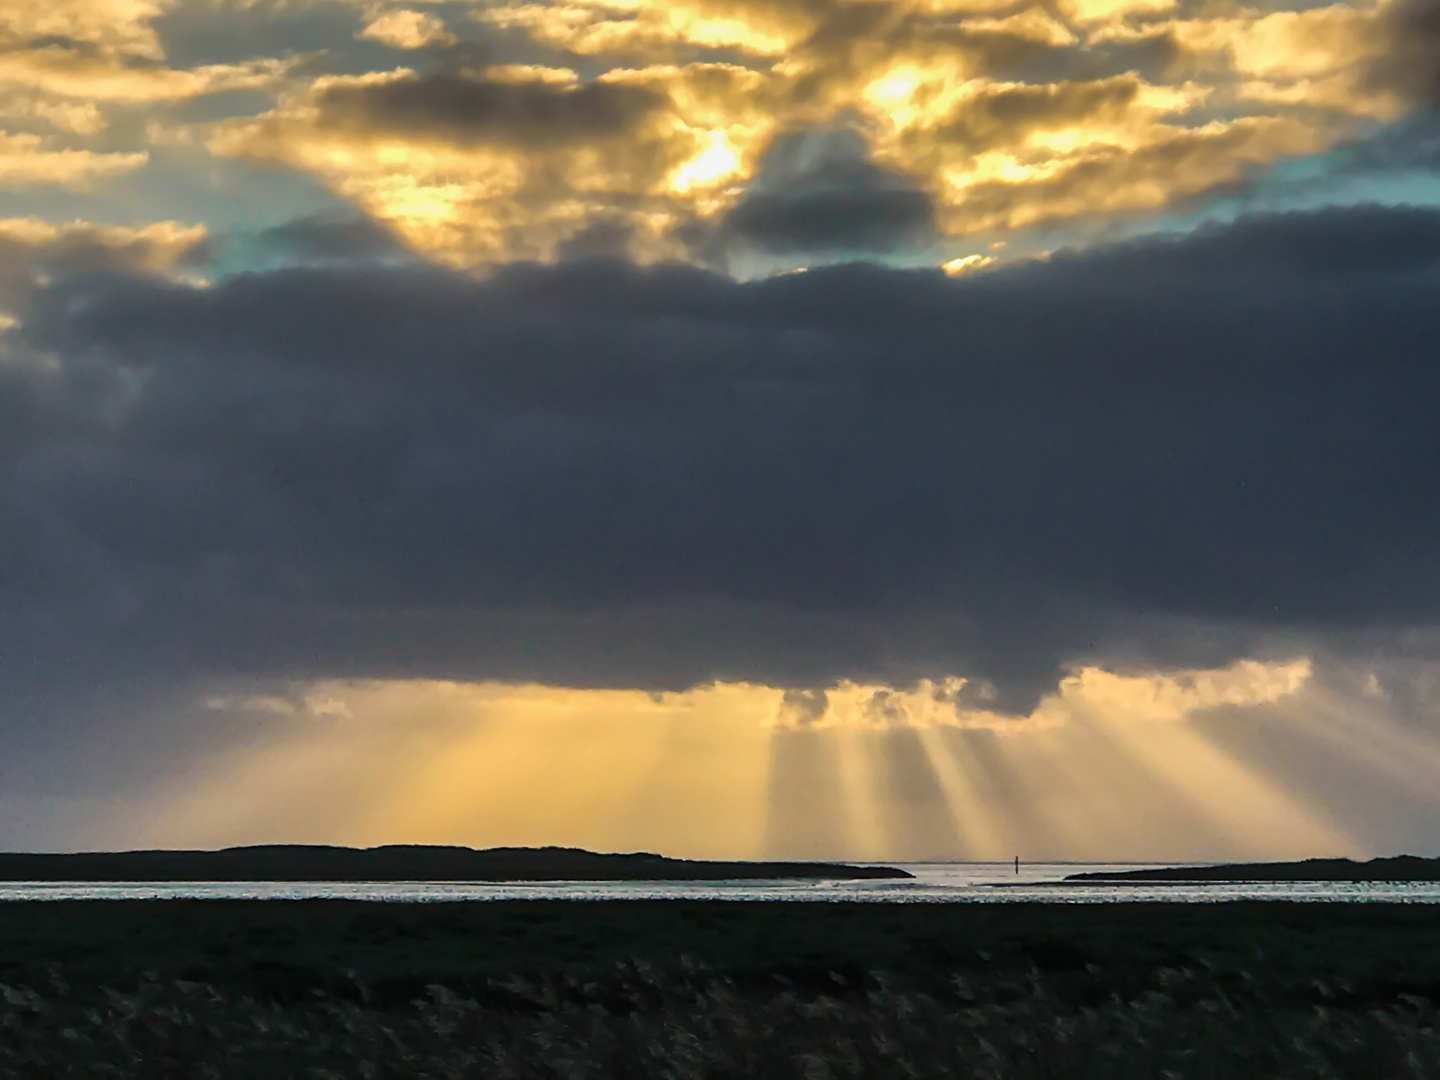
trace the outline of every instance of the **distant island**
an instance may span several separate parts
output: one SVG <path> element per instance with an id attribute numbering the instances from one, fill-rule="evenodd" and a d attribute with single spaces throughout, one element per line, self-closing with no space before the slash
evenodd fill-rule
<path id="1" fill-rule="evenodd" d="M 1062 883 L 1092 884 L 1150 882 L 1162 883 L 1197 882 L 1282 882 L 1440 881 L 1440 859 L 1402 855 L 1359 862 L 1348 859 L 1315 858 L 1293 862 L 1253 863 L 1080 873 L 1067 876 Z"/>
<path id="2" fill-rule="evenodd" d="M 260 845 L 217 850 L 154 850 L 93 853 L 0 853 L 0 881 L 81 882 L 235 882 L 240 881 L 311 882 L 461 881 L 474 882 L 575 881 L 690 881 L 812 879 L 841 880 L 912 878 L 902 869 L 808 862 L 729 862 L 673 859 L 650 853 L 606 854 L 561 847 L 472 849 L 458 846 L 390 845 L 364 849 L 317 845 Z"/>

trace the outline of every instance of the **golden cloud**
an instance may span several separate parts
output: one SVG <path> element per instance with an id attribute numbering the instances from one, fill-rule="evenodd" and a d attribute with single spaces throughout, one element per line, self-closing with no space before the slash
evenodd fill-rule
<path id="1" fill-rule="evenodd" d="M 1151 15 L 1168 11 L 1177 6 L 1177 0 L 1060 0 L 1060 10 L 1068 17 L 1080 24 L 1107 22 Z"/>
<path id="2" fill-rule="evenodd" d="M 401 48 L 413 49 L 435 44 L 452 44 L 458 39 L 445 28 L 444 22 L 430 14 L 408 10 L 398 10 L 375 15 L 357 36 Z"/>
<path id="3" fill-rule="evenodd" d="M 1241 660 L 1224 669 L 1206 669 L 1133 676 L 1120 675 L 1097 667 L 1085 667 L 1061 682 L 1059 699 L 1075 701 L 1117 717 L 1167 721 L 1176 721 L 1193 712 L 1226 706 L 1243 707 L 1270 704 L 1298 693 L 1311 679 L 1313 672 L 1311 661 L 1301 658 L 1282 663 Z"/>
<path id="4" fill-rule="evenodd" d="M 957 276 L 962 274 L 971 273 L 985 269 L 995 263 L 995 257 L 975 254 L 950 259 L 941 265 L 943 270 L 948 276 Z"/>
<path id="5" fill-rule="evenodd" d="M 597 225 L 624 236 L 632 257 L 687 257 L 695 240 L 736 205 L 776 136 L 819 125 L 846 124 L 864 136 L 874 161 L 932 199 L 937 227 L 952 237 L 1002 233 L 1048 222 L 1159 210 L 1238 179 L 1281 158 L 1323 149 L 1351 132 L 1356 118 L 1393 115 L 1399 106 L 1385 92 L 1365 89 L 1363 72 L 1385 42 L 1379 7 L 1338 5 L 1300 12 L 1231 11 L 1223 17 L 1178 19 L 1168 2 L 1100 0 L 1055 8 L 902 0 L 885 3 L 761 3 L 750 0 L 580 0 L 490 7 L 479 17 L 528 34 L 538 43 L 613 62 L 608 72 L 584 80 L 572 69 L 517 64 L 460 74 L 423 75 L 407 70 L 323 79 L 288 92 L 268 114 L 222 125 L 208 143 L 213 151 L 302 168 L 395 229 L 417 249 L 458 264 L 517 258 L 550 258 Z M 1115 62 L 1106 49 L 1168 41 L 1173 81 L 1128 70 L 1046 82 L 1001 76 L 1037 54 L 1055 54 L 1057 69 L 1096 69 Z M 407 10 L 381 17 L 417 44 L 438 20 Z M 702 62 L 681 57 L 680 47 L 731 49 L 743 63 Z"/>
<path id="6" fill-rule="evenodd" d="M 0 45 L 24 45 L 37 38 L 58 38 L 87 43 L 108 54 L 122 54 L 156 60 L 163 59 L 163 52 L 150 22 L 173 5 L 173 0 L 0 0 Z"/>
<path id="7" fill-rule="evenodd" d="M 0 0 L 0 119 L 0 186 L 55 184 L 74 188 L 142 166 L 149 158 L 144 148 L 118 153 L 114 147 L 92 148 L 82 141 L 106 128 L 105 104 L 131 105 L 180 100 L 218 91 L 258 87 L 275 81 L 291 62 L 266 59 L 238 65 L 212 65 L 184 71 L 162 66 L 163 52 L 150 21 L 174 5 L 168 0 L 55 0 L 41 4 L 28 0 Z M 78 138 L 61 141 L 36 134 L 36 123 Z M 68 43 L 34 46 L 45 39 Z"/>
<path id="8" fill-rule="evenodd" d="M 691 65 L 682 69 L 627 70 L 584 83 L 556 69 L 514 67 L 475 75 L 421 77 L 408 70 L 368 76 L 323 79 L 263 117 L 224 126 L 210 144 L 216 152 L 284 162 L 323 176 L 337 191 L 393 225 L 417 247 L 458 262 L 515 257 L 549 257 L 557 245 L 595 220 L 619 216 L 634 233 L 639 254 L 668 255 L 666 235 L 687 216 L 717 208 L 728 196 L 718 194 L 753 168 L 753 156 L 773 129 L 772 114 L 752 97 L 764 84 L 757 73 L 724 65 Z"/>
<path id="9" fill-rule="evenodd" d="M 1249 11 L 1213 18 L 1175 19 L 1138 25 L 1117 24 L 1099 29 L 1094 36 L 1096 43 L 1168 40 L 1178 52 L 1176 67 L 1209 75 L 1223 87 L 1237 81 L 1232 97 L 1276 105 L 1318 108 L 1336 113 L 1391 119 L 1404 108 L 1395 93 L 1372 85 L 1371 68 L 1391 47 L 1393 32 L 1386 19 L 1386 4 L 1356 6 L 1338 4 L 1301 11 L 1279 11 L 1264 15 Z"/>
<path id="10" fill-rule="evenodd" d="M 481 19 L 506 29 L 522 29 L 539 42 L 582 55 L 627 54 L 662 57 L 676 45 L 736 49 L 756 56 L 779 57 L 815 33 L 820 24 L 814 12 L 827 6 L 762 2 L 756 0 L 584 0 L 559 4 L 537 3 L 496 6 L 481 13 Z"/>
<path id="11" fill-rule="evenodd" d="M 172 269 L 180 259 L 208 237 L 208 232 L 204 225 L 188 225 L 173 221 L 154 222 L 141 226 L 115 226 L 79 221 L 57 224 L 32 217 L 0 219 L 0 244 L 55 251 L 88 248 L 102 248 L 119 256 L 129 265 L 142 269 L 161 271 Z"/>
<path id="12" fill-rule="evenodd" d="M 953 234 L 1013 229 L 1066 218 L 1078 219 L 1162 208 L 1225 183 L 1239 180 L 1250 170 L 1283 157 L 1320 150 L 1330 142 L 1323 133 L 1297 120 L 1280 118 L 1249 118 L 1227 123 L 1213 123 L 1189 130 L 1160 124 L 1132 144 L 1099 142 L 1067 154 L 1046 155 L 987 152 L 946 177 L 958 189 L 942 206 L 941 222 Z"/>
<path id="13" fill-rule="evenodd" d="M 61 131 L 78 135 L 94 135 L 106 127 L 106 118 L 97 105 L 90 101 L 57 100 L 42 94 L 20 92 L 0 94 L 0 116 L 23 120 L 37 118 Z"/>
<path id="14" fill-rule="evenodd" d="M 1386 47 L 1385 29 L 1374 10 L 1341 5 L 1300 11 L 1282 11 L 1259 17 L 1235 17 L 1173 21 L 1148 30 L 1152 33 L 1159 28 L 1170 34 L 1188 56 L 1191 63 L 1206 63 L 1219 69 L 1252 76 L 1289 78 L 1322 76 L 1378 57 Z M 1112 40 L 1125 36 L 1122 31 L 1112 31 L 1100 37 Z"/>
<path id="15" fill-rule="evenodd" d="M 148 153 L 99 153 L 86 150 L 52 148 L 47 141 L 36 135 L 23 133 L 11 134 L 0 132 L 0 187 L 52 184 L 79 188 L 98 178 L 132 170 L 143 166 L 148 159 Z"/>
<path id="16" fill-rule="evenodd" d="M 53 45 L 0 51 L 0 117 L 23 128 L 36 119 L 71 135 L 88 136 L 102 132 L 108 124 L 104 105 L 142 105 L 181 100 L 229 90 L 261 88 L 275 83 L 294 62 L 286 60 L 262 60 L 234 65 L 209 65 L 181 71 L 151 62 L 149 58 L 98 50 Z M 124 155 L 91 153 L 81 146 L 56 147 L 29 142 L 34 132 L 4 132 L 16 157 L 27 144 L 26 163 L 13 162 L 0 175 L 25 176 L 25 183 L 75 184 L 77 177 L 103 175 L 133 167 L 146 159 L 142 151 Z"/>
<path id="17" fill-rule="evenodd" d="M 184 99 L 227 90 L 260 88 L 274 83 L 290 65 L 287 61 L 268 60 L 236 65 L 210 65 L 185 71 L 155 66 L 128 66 L 67 48 L 51 47 L 0 53 L 0 90 L 29 90 L 64 98 L 84 98 L 87 102 L 140 103 Z"/>
<path id="18" fill-rule="evenodd" d="M 1270 704 L 1299 692 L 1311 680 L 1312 664 L 1307 658 L 1271 663 L 1245 659 L 1222 669 L 1205 669 L 1126 675 L 1093 666 L 1082 667 L 1069 676 L 1027 716 L 1006 715 L 984 707 L 984 692 L 971 693 L 966 679 L 921 680 L 912 688 L 867 685 L 844 681 L 823 691 L 788 692 L 781 696 L 769 721 L 772 726 L 791 729 L 931 727 L 983 728 L 1011 734 L 1063 726 L 1079 713 L 1100 713 L 1116 721 L 1177 721 L 1195 712 L 1225 706 L 1247 707 Z"/>

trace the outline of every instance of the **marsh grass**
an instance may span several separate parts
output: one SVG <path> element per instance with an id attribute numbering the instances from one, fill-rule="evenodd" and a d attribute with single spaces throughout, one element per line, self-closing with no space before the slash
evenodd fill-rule
<path id="1" fill-rule="evenodd" d="M 896 972 L 826 973 L 801 985 L 781 975 L 741 980 L 683 957 L 663 964 L 629 960 L 475 979 L 465 989 L 434 982 L 405 1001 L 377 992 L 356 975 L 336 989 L 308 988 L 289 1000 L 266 1000 L 201 982 L 144 974 L 128 986 L 72 988 L 58 965 L 31 984 L 0 985 L 0 1074 L 6 1077 L 279 1078 L 437 1078 L 761 1078 L 811 1080 L 853 1077 L 1097 1078 L 1430 1077 L 1440 1075 L 1440 1029 L 1430 1001 L 1409 995 L 1383 1005 L 1356 1003 L 1346 985 L 1283 986 L 1244 971 L 1162 966 L 1144 973 L 1138 993 L 1103 992 L 1094 972 L 1048 973 L 1033 967 L 977 976 L 972 971 L 918 987 Z"/>
<path id="2" fill-rule="evenodd" d="M 1440 1001 L 1440 911 L 1425 905 L 1335 904 L 895 905 L 663 901 L 382 904 L 336 901 L 59 901 L 0 904 L 0 1078 L 104 1077 L 155 1080 L 460 1078 L 840 1080 L 847 1077 L 1132 1080 L 1323 1077 L 1402 1079 L 1440 1076 L 1440 1029 L 1431 1000 Z"/>

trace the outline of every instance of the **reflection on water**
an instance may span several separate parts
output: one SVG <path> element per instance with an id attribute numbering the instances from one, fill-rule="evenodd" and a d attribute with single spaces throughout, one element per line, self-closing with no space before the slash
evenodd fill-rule
<path id="1" fill-rule="evenodd" d="M 898 863 L 914 875 L 914 880 L 724 882 L 362 883 L 227 882 L 223 883 L 0 883 L 0 900 L 125 899 L 343 899 L 391 902 L 479 901 L 528 899 L 623 900 L 677 899 L 915 903 L 958 902 L 994 903 L 1019 902 L 1091 903 L 1156 901 L 1165 902 L 1213 902 L 1253 900 L 1440 903 L 1440 882 L 1254 882 L 1056 886 L 1067 874 L 1159 864 L 1023 863 L 1017 876 L 1011 863 Z"/>

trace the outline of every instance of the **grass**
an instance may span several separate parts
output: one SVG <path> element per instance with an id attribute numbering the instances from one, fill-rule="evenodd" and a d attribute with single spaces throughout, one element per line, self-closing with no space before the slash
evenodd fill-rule
<path id="1" fill-rule="evenodd" d="M 1440 986 L 1440 926 L 1430 908 L 1381 905 L 1007 905 L 995 907 L 706 903 L 372 905 L 337 902 L 163 902 L 0 905 L 0 1077 L 284 1078 L 722 1078 L 941 1077 L 1030 1078 L 1429 1077 L 1440 1075 L 1440 1024 L 1430 998 Z"/>

